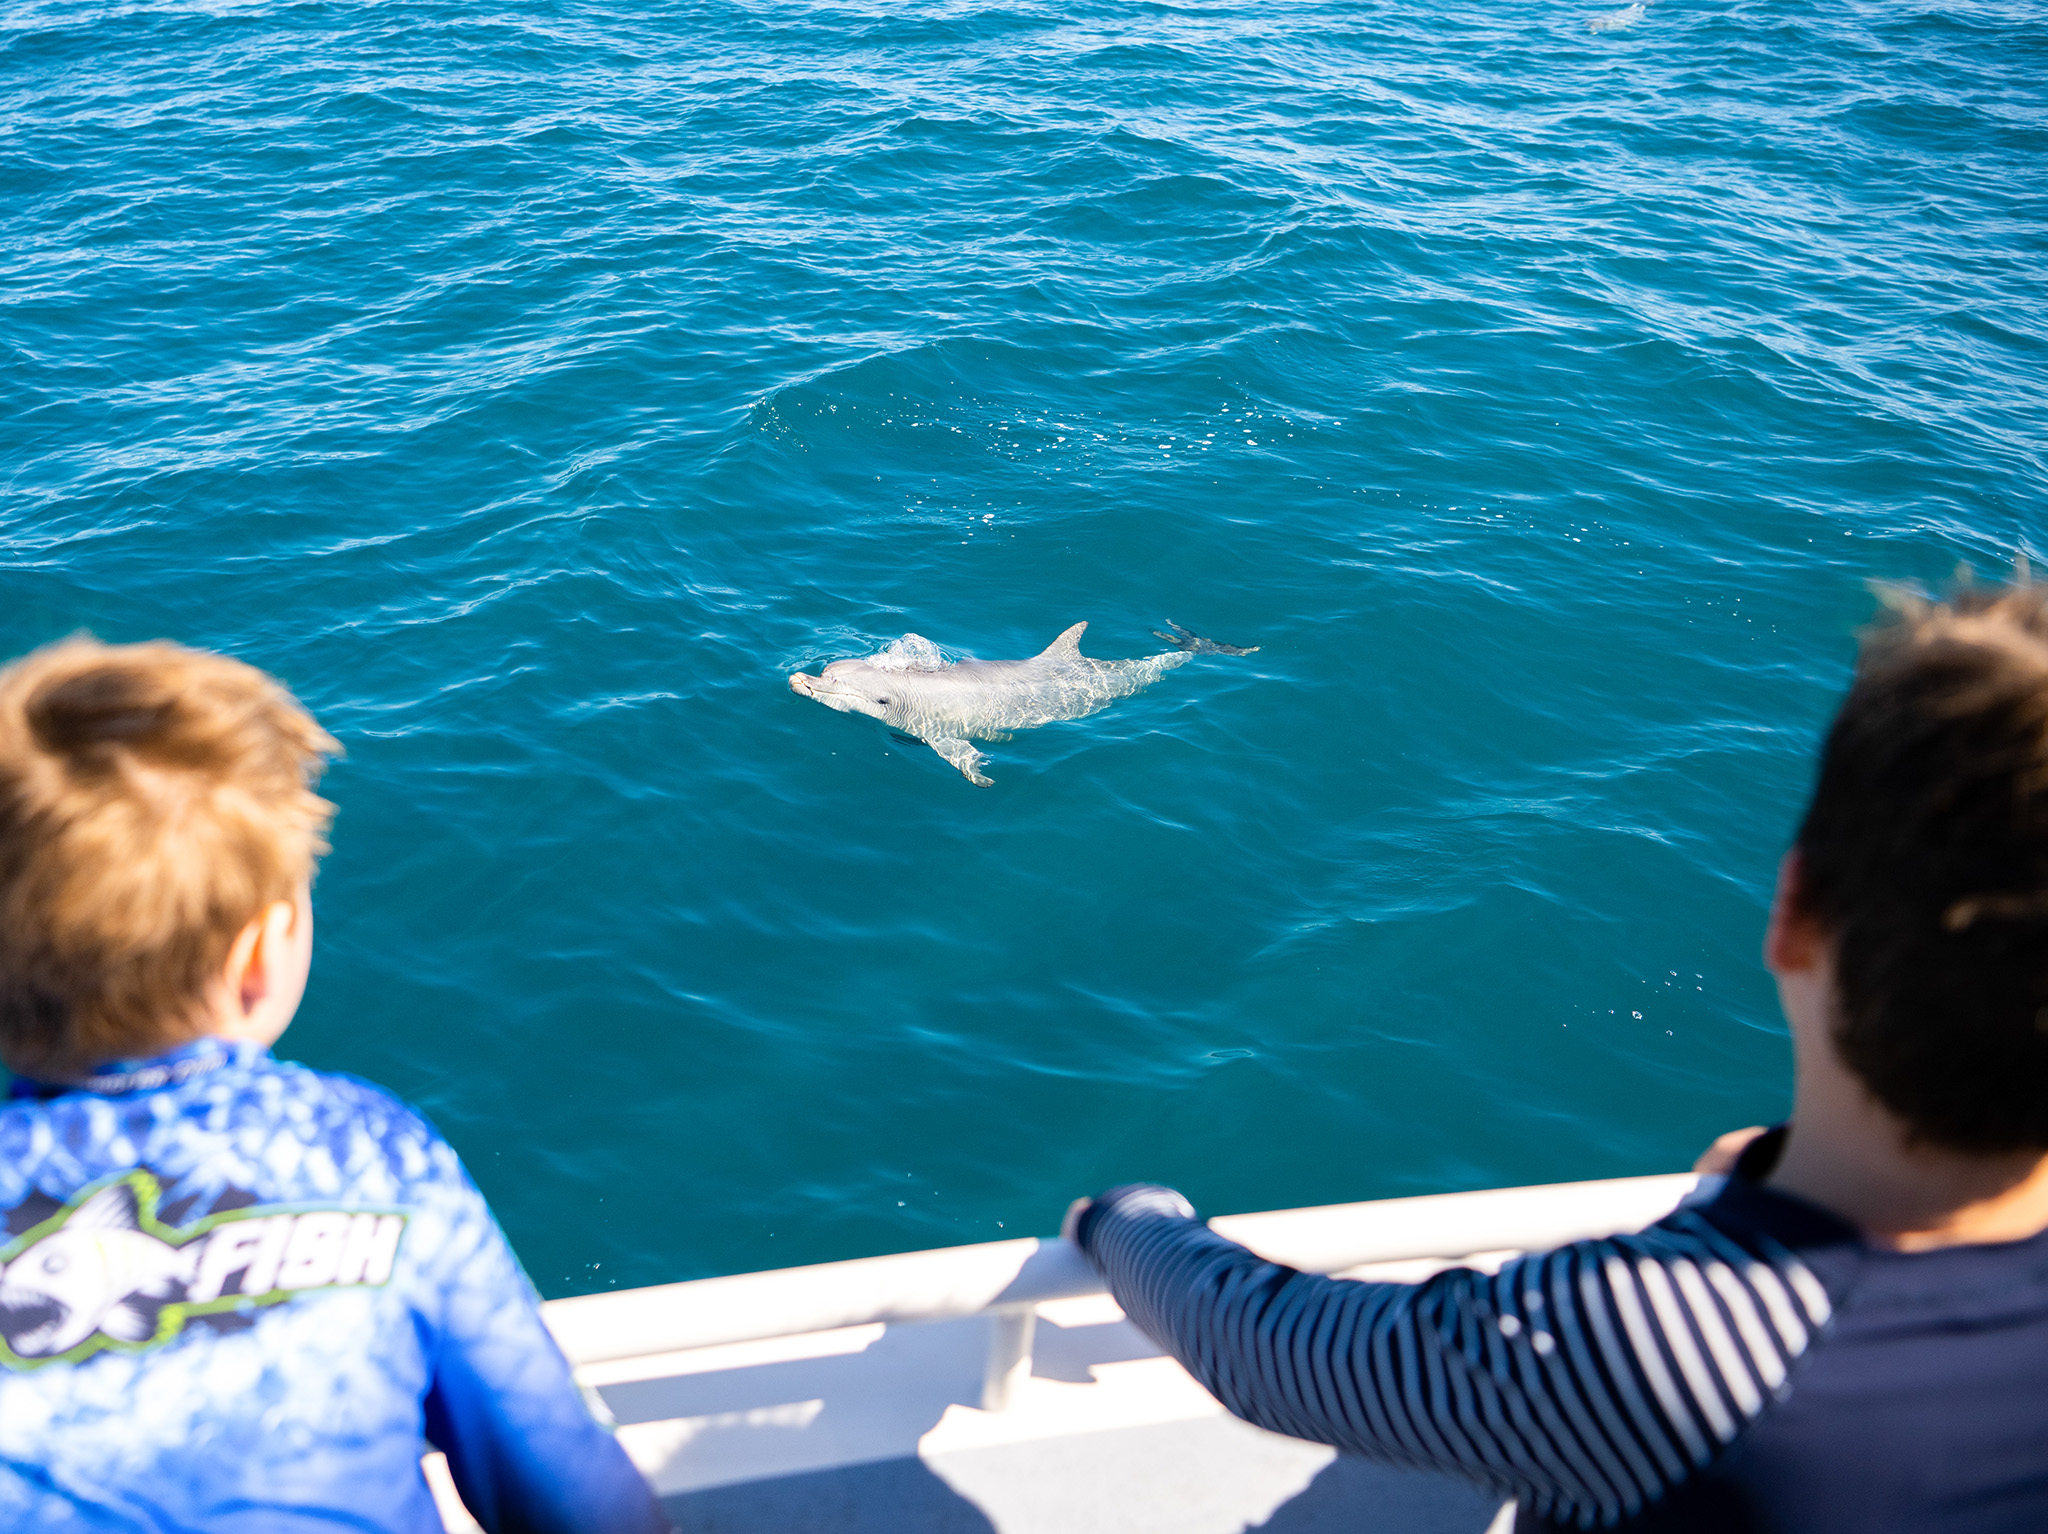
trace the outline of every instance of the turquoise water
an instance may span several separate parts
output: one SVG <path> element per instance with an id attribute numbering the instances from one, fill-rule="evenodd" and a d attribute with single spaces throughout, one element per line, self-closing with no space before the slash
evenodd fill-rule
<path id="1" fill-rule="evenodd" d="M 1069 1196 L 1135 1176 L 1171 1180 L 1217 1211 L 1677 1168 L 1715 1131 L 1782 1111 L 1788 1051 L 1756 955 L 1769 884 L 1875 576 L 1933 580 L 2041 548 L 2048 419 L 2048 18 L 2030 5 L 1653 4 L 1632 28 L 1594 33 L 1598 5 L 1338 4 L 128 4 L 27 0 L 0 14 L 0 642 L 8 654 L 74 630 L 220 646 L 278 672 L 346 744 L 312 995 L 283 1052 L 380 1080 L 425 1105 L 468 1158 L 543 1290 L 554 1294 L 1049 1230 Z M 987 658 L 1029 654 L 1084 618 L 1093 655 L 1142 655 L 1167 618 L 1259 653 L 1199 659 L 1104 713 L 989 747 L 994 788 L 787 689 L 786 673 L 915 632 Z"/>

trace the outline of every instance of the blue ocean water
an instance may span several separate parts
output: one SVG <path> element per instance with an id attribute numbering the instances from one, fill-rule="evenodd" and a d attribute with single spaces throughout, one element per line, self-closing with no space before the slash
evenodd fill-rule
<path id="1" fill-rule="evenodd" d="M 1132 1177 L 1172 1180 L 1212 1212 L 1677 1168 L 1714 1132 L 1783 1110 L 1788 1051 L 1756 953 L 1770 882 L 1876 577 L 1934 580 L 2041 550 L 2048 432 L 2048 19 L 2037 5 L 1669 0 L 1608 31 L 1609 4 L 683 1 L 670 5 L 16 0 L 0 17 L 0 651 L 75 631 L 215 645 L 276 671 L 345 743 L 312 995 L 282 1052 L 380 1080 L 424 1105 L 467 1157 L 542 1289 L 555 1294 L 1050 1230 L 1069 1196 Z M 994 788 L 973 788 L 927 751 L 790 693 L 786 673 L 915 632 L 986 658 L 1029 654 L 1081 619 L 1093 655 L 1145 654 L 1164 619 L 1259 652 L 1199 659 L 1104 713 L 989 747 Z"/>

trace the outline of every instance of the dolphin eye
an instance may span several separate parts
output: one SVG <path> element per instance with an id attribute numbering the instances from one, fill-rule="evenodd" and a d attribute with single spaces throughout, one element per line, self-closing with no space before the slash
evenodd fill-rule
<path id="1" fill-rule="evenodd" d="M 886 697 L 878 697 L 875 701 L 880 705 L 887 705 L 890 703 L 890 699 Z"/>
<path id="2" fill-rule="evenodd" d="M 61 1253 L 51 1253 L 43 1257 L 42 1268 L 45 1273 L 54 1275 L 62 1272 L 68 1265 L 68 1259 Z"/>

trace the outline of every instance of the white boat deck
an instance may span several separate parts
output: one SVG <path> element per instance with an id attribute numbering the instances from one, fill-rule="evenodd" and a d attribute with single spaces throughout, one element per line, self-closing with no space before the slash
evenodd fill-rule
<path id="1" fill-rule="evenodd" d="M 1078 1256 L 1061 1243 L 1022 1240 L 552 1301 L 543 1310 L 572 1361 L 618 1422 L 620 1440 L 686 1534 L 1314 1534 L 1497 1534 L 1509 1521 L 1498 1502 L 1457 1481 L 1357 1461 L 1240 1423 L 1123 1317 Z M 1671 1209 L 1695 1179 L 1660 1176 L 1220 1218 L 1215 1226 L 1272 1258 L 1304 1269 L 1412 1281 L 1457 1260 L 1490 1267 L 1516 1252 L 1643 1225 Z M 435 1455 L 428 1465 L 450 1530 L 474 1529 Z"/>

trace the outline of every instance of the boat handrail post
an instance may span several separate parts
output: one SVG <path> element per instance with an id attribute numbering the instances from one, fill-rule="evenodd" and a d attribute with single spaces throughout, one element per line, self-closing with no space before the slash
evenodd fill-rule
<path id="1" fill-rule="evenodd" d="M 988 1346 L 982 1390 L 981 1409 L 990 1412 L 1004 1411 L 1010 1405 L 1019 1384 L 1030 1375 L 1037 1311 L 1035 1303 L 996 1305 L 985 1312 L 989 1319 Z"/>

